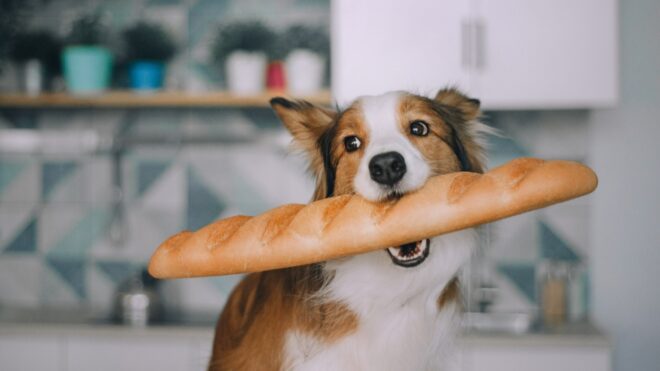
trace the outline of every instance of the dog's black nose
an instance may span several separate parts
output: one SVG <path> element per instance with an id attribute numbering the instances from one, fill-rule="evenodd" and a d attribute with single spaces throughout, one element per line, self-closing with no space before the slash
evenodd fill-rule
<path id="1" fill-rule="evenodd" d="M 369 164 L 370 178 L 380 184 L 392 186 L 402 178 L 406 172 L 406 165 L 403 156 L 397 152 L 386 152 L 375 156 L 370 160 Z"/>

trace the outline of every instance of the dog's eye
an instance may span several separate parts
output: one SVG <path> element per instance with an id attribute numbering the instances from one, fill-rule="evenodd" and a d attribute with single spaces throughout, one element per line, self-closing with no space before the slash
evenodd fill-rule
<path id="1" fill-rule="evenodd" d="M 412 135 L 419 136 L 427 136 L 429 131 L 428 124 L 423 121 L 419 120 L 415 120 L 417 121 L 413 121 L 410 125 L 410 132 Z"/>
<path id="2" fill-rule="evenodd" d="M 348 152 L 352 152 L 360 148 L 361 144 L 361 140 L 356 136 L 349 136 L 344 138 L 344 143 L 345 147 Z"/>

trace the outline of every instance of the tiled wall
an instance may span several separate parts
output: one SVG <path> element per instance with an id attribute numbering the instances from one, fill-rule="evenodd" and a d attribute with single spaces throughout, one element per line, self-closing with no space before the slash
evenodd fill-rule
<path id="1" fill-rule="evenodd" d="M 196 229 L 217 218 L 239 213 L 254 214 L 286 202 L 306 202 L 311 194 L 313 182 L 305 173 L 303 159 L 286 153 L 288 137 L 269 110 L 227 110 L 72 111 L 64 121 L 57 112 L 25 113 L 15 115 L 30 115 L 41 132 L 84 126 L 112 131 L 128 120 L 131 124 L 128 136 L 147 138 L 149 133 L 175 137 L 201 132 L 218 137 L 219 142 L 210 144 L 136 144 L 128 148 L 121 161 L 125 211 L 124 232 L 119 240 L 110 234 L 117 229 L 117 220 L 113 216 L 112 158 L 108 152 L 82 156 L 73 154 L 3 155 L 0 164 L 0 297 L 1 303 L 25 306 L 59 305 L 63 306 L 83 304 L 106 309 L 114 287 L 138 267 L 143 266 L 152 251 L 165 237 L 182 229 Z M 544 257 L 586 264 L 588 260 L 588 197 L 509 219 L 486 228 L 487 245 L 483 250 L 484 260 L 472 271 L 481 279 L 499 288 L 494 309 L 505 311 L 533 311 L 537 300 L 535 278 Z M 494 113 L 489 121 L 510 137 L 491 138 L 490 167 L 521 156 L 585 160 L 579 140 L 586 140 L 586 132 L 581 133 L 567 117 L 580 118 L 581 112 L 561 113 Z M 235 278 L 211 278 L 173 281 L 168 284 L 174 302 L 185 309 L 208 310 L 219 307 Z M 13 124 L 5 117 L 4 127 Z"/>
<path id="2" fill-rule="evenodd" d="M 491 308 L 495 311 L 520 312 L 537 311 L 540 300 L 539 285 L 549 261 L 565 263 L 571 266 L 572 313 L 573 319 L 579 319 L 588 314 L 589 298 L 588 264 L 589 250 L 588 226 L 589 220 L 589 197 L 582 198 L 500 221 L 483 228 L 484 247 L 471 267 L 471 272 L 478 280 L 497 287 L 495 301 Z M 530 156 L 548 159 L 567 159 L 588 163 L 588 111 L 532 111 L 526 112 L 493 112 L 485 118 L 491 125 L 500 129 L 503 137 L 490 137 L 489 163 L 491 168 L 517 157 Z"/>
<path id="3" fill-rule="evenodd" d="M 203 131 L 206 136 L 217 136 L 219 142 L 208 144 L 135 144 L 126 149 L 121 160 L 124 218 L 116 218 L 113 207 L 112 156 L 107 152 L 81 155 L 73 153 L 74 148 L 66 148 L 69 153 L 27 154 L 2 154 L 0 165 L 0 303 L 21 306 L 73 306 L 81 304 L 105 309 L 116 285 L 145 264 L 154 248 L 167 236 L 184 229 L 196 229 L 217 218 L 238 213 L 255 214 L 283 203 L 308 201 L 314 184 L 305 173 L 302 159 L 287 153 L 288 139 L 270 111 L 214 110 L 191 111 L 183 110 L 105 111 L 93 112 L 77 110 L 68 112 L 66 122 L 59 121 L 57 112 L 19 113 L 33 116 L 38 132 L 55 130 L 78 135 L 70 129 L 80 125 L 112 131 L 128 121 L 130 128 L 126 136 L 147 138 L 149 132 L 181 138 L 192 137 L 189 133 Z M 186 308 L 198 310 L 219 308 L 235 277 L 173 281 L 168 289 L 185 296 L 178 300 Z M 5 119 L 0 126 L 13 127 L 12 122 Z M 253 122 L 254 118 L 260 120 L 258 128 Z M 123 232 L 113 236 L 118 229 Z"/>
<path id="4" fill-rule="evenodd" d="M 133 144 L 127 147 L 121 159 L 124 218 L 117 218 L 113 206 L 113 160 L 109 152 L 80 155 L 70 145 L 40 154 L 10 154 L 0 151 L 0 305 L 29 307 L 52 306 L 81 306 L 108 311 L 115 286 L 145 264 L 152 251 L 165 237 L 186 228 L 195 229 L 215 219 L 239 213 L 254 214 L 283 203 L 308 201 L 313 183 L 305 173 L 303 159 L 286 153 L 287 137 L 272 113 L 266 109 L 146 109 L 142 110 L 6 110 L 0 112 L 0 128 L 24 128 L 44 132 L 86 129 L 110 138 L 125 125 L 131 138 L 173 138 L 157 144 Z M 117 27 L 128 24 L 138 17 L 156 17 L 183 31 L 178 36 L 188 49 L 173 61 L 170 86 L 188 88 L 217 87 L 221 80 L 207 59 L 206 46 L 220 20 L 258 17 L 279 28 L 295 22 L 328 23 L 328 2 L 307 0 L 249 1 L 232 0 L 151 1 L 88 1 L 82 8 L 77 1 L 47 1 L 33 21 L 57 29 L 64 28 L 54 15 L 69 19 L 83 10 L 104 9 Z M 586 198 L 502 221 L 484 229 L 485 245 L 470 273 L 480 281 L 498 286 L 495 311 L 534 311 L 538 300 L 536 280 L 544 258 L 572 261 L 585 267 L 578 278 L 585 283 L 590 245 L 587 233 L 589 202 Z M 556 111 L 548 112 L 492 112 L 486 120 L 503 131 L 504 137 L 491 139 L 491 167 L 517 157 L 530 155 L 548 158 L 586 159 L 588 111 Z M 217 312 L 238 277 L 210 278 L 168 281 L 165 288 L 167 304 L 183 310 Z M 214 143 L 181 144 L 177 137 L 217 137 Z"/>

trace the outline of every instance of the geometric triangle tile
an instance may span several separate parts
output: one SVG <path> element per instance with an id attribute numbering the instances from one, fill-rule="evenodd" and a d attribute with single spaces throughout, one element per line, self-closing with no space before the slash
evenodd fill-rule
<path id="1" fill-rule="evenodd" d="M 61 256 L 73 257 L 81 259 L 85 256 L 86 252 L 92 247 L 104 230 L 110 215 L 106 210 L 97 208 L 88 210 L 78 222 L 74 224 L 73 228 L 69 229 L 63 237 L 59 239 L 55 245 L 48 250 L 48 256 Z"/>
<path id="2" fill-rule="evenodd" d="M 77 168 L 78 164 L 73 161 L 58 161 L 56 162 L 47 162 L 42 165 L 42 174 L 41 189 L 42 199 L 46 200 L 56 187 Z"/>
<path id="3" fill-rule="evenodd" d="M 23 167 L 19 172 L 15 173 L 15 170 L 9 169 L 5 179 L 2 191 L 0 193 L 0 201 L 14 203 L 26 203 L 33 204 L 41 201 L 40 192 L 41 167 L 39 161 L 35 159 L 22 160 Z M 4 155 L 0 155 L 4 159 Z"/>
<path id="4" fill-rule="evenodd" d="M 494 275 L 490 278 L 493 286 L 497 288 L 496 297 L 491 306 L 487 307 L 489 312 L 500 313 L 534 313 L 538 306 L 536 302 L 529 299 L 527 295 L 522 292 L 508 277 L 503 274 L 499 273 Z"/>
<path id="5" fill-rule="evenodd" d="M 524 296 L 531 302 L 536 302 L 536 270 L 534 264 L 498 264 L 497 269 L 503 276 L 507 277 Z"/>
<path id="6" fill-rule="evenodd" d="M 25 168 L 26 164 L 21 162 L 12 162 L 0 160 L 0 192 L 1 194 L 4 188 L 16 178 L 21 172 Z"/>
<path id="7" fill-rule="evenodd" d="M 219 292 L 224 294 L 229 295 L 235 287 L 241 280 L 245 276 L 241 274 L 235 275 L 230 275 L 215 277 L 209 277 L 208 280 Z"/>
<path id="8" fill-rule="evenodd" d="M 231 179 L 233 184 L 232 185 L 233 191 L 231 195 L 232 206 L 238 209 L 241 213 L 249 215 L 255 215 L 261 213 L 270 208 L 276 206 L 262 198 L 257 189 L 252 186 L 252 183 L 246 181 L 236 173 Z"/>
<path id="9" fill-rule="evenodd" d="M 171 280 L 167 281 L 167 287 L 164 287 L 164 290 L 171 290 L 172 294 L 177 293 L 176 298 L 177 300 L 176 307 L 183 312 L 219 312 L 227 299 L 228 295 L 218 291 L 214 284 L 210 281 L 217 277 L 207 277 L 191 280 Z M 174 295 L 167 295 L 167 292 L 164 296 L 168 298 L 174 297 Z"/>
<path id="10" fill-rule="evenodd" d="M 129 262 L 117 261 L 99 261 L 95 263 L 99 270 L 104 273 L 105 276 L 116 285 L 120 284 L 124 281 L 129 277 L 134 274 L 137 269 L 134 263 Z"/>
<path id="11" fill-rule="evenodd" d="M 226 204 L 207 187 L 190 167 L 187 172 L 187 200 L 186 221 L 187 229 L 192 230 L 196 230 L 215 220 L 226 207 Z"/>
<path id="12" fill-rule="evenodd" d="M 185 166 L 179 162 L 173 162 L 168 168 L 146 191 L 143 195 L 139 196 L 139 202 L 137 206 L 142 207 L 160 210 L 164 213 L 168 213 L 177 215 L 179 221 L 177 227 L 182 227 L 181 221 L 185 217 L 186 193 L 186 173 Z M 128 208 L 136 206 L 133 202 Z"/>
<path id="13" fill-rule="evenodd" d="M 141 160 L 137 165 L 137 192 L 138 196 L 142 196 L 164 172 L 168 169 L 171 164 L 171 161 L 142 160 Z"/>
<path id="14" fill-rule="evenodd" d="M 54 270 L 44 258 L 42 262 L 43 269 L 40 276 L 38 293 L 41 307 L 49 307 L 72 308 L 81 304 L 81 300 L 77 295 L 75 291 L 61 276 L 58 272 Z"/>
<path id="15" fill-rule="evenodd" d="M 259 209 L 260 213 L 268 208 L 285 203 L 306 203 L 313 192 L 314 186 L 312 179 L 306 172 L 306 165 L 301 156 L 289 156 L 280 153 L 275 150 L 255 145 L 232 149 L 227 155 L 228 159 L 226 166 L 229 173 L 233 175 L 229 180 L 232 184 L 229 189 L 219 188 L 214 189 L 222 189 L 223 193 L 232 195 L 232 207 L 234 190 L 238 189 L 245 194 L 244 198 L 249 200 L 249 193 L 254 194 L 257 198 L 250 203 L 241 203 L 253 209 Z M 242 190 L 242 184 L 247 184 L 250 188 Z M 283 179 L 275 182 L 269 180 L 272 179 Z M 208 172 L 202 174 L 208 176 Z"/>
<path id="16" fill-rule="evenodd" d="M 215 0 L 200 0 L 192 2 L 188 10 L 188 17 L 189 30 L 187 31 L 188 35 L 188 44 L 196 45 L 208 31 L 208 29 L 218 21 L 217 16 L 219 14 L 224 14 L 228 11 L 229 1 L 225 0 L 221 1 Z"/>
<path id="17" fill-rule="evenodd" d="M 492 259 L 499 262 L 521 263 L 522 262 L 536 262 L 539 258 L 539 254 L 538 249 L 532 247 L 537 246 L 537 240 L 536 219 L 533 214 L 527 213 L 498 221 L 487 226 L 485 230 L 487 241 L 490 245 L 488 251 Z"/>
<path id="18" fill-rule="evenodd" d="M 29 221 L 23 229 L 10 241 L 2 252 L 3 253 L 35 253 L 37 250 L 37 222 L 36 218 Z"/>
<path id="19" fill-rule="evenodd" d="M 47 265 L 61 278 L 76 295 L 78 298 L 82 299 L 86 298 L 87 293 L 86 286 L 86 264 L 84 259 L 52 257 L 53 256 L 46 258 Z"/>
<path id="20" fill-rule="evenodd" d="M 488 137 L 489 157 L 488 166 L 493 167 L 498 166 L 511 160 L 520 157 L 530 156 L 529 150 L 528 151 L 512 138 L 503 136 L 492 135 Z"/>
<path id="21" fill-rule="evenodd" d="M 573 248 L 562 238 L 556 233 L 546 224 L 539 221 L 540 240 L 541 256 L 547 259 L 558 261 L 572 262 L 577 263 L 581 261 L 580 257 L 575 253 Z"/>
<path id="22" fill-rule="evenodd" d="M 0 260 L 0 303 L 18 307 L 37 307 L 39 301 L 40 279 L 42 275 L 43 266 L 41 257 L 34 255 L 16 255 L 12 256 L 3 256 Z"/>

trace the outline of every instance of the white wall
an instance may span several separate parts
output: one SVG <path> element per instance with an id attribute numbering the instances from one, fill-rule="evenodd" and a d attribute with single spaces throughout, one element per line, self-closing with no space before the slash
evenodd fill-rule
<path id="1" fill-rule="evenodd" d="M 660 143 L 660 21 L 660 2 L 656 0 L 621 1 L 621 104 L 618 109 L 594 111 L 590 119 L 590 162 L 600 176 L 600 186 L 594 196 L 591 222 L 593 298 L 593 315 L 598 324 L 612 335 L 615 345 L 614 362 L 616 370 L 658 370 L 660 363 Z"/>

